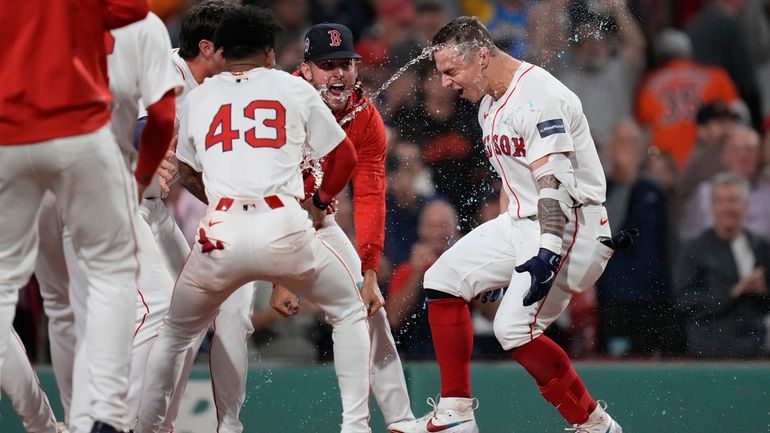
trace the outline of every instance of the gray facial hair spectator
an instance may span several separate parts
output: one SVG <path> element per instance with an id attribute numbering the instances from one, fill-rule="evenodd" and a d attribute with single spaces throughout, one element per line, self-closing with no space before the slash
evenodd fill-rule
<path id="1" fill-rule="evenodd" d="M 749 183 L 736 174 L 727 172 L 717 175 L 713 182 L 711 197 L 715 226 L 684 246 L 677 267 L 675 282 L 675 296 L 678 308 L 687 316 L 688 355 L 699 357 L 719 357 L 742 358 L 763 356 L 767 354 L 764 345 L 766 329 L 763 319 L 770 310 L 770 299 L 767 294 L 770 260 L 770 245 L 747 230 L 743 224 L 743 219 L 746 213 Z"/>

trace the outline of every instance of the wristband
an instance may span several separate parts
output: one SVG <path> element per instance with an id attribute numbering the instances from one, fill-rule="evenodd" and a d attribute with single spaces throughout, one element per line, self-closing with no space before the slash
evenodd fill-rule
<path id="1" fill-rule="evenodd" d="M 540 244 L 541 248 L 547 249 L 555 254 L 560 255 L 562 249 L 563 239 L 553 234 L 549 233 L 544 233 L 540 235 Z"/>
<path id="2" fill-rule="evenodd" d="M 329 203 L 323 203 L 318 195 L 318 193 L 317 192 L 313 194 L 312 199 L 312 204 L 317 208 L 321 210 L 325 210 L 329 207 Z"/>

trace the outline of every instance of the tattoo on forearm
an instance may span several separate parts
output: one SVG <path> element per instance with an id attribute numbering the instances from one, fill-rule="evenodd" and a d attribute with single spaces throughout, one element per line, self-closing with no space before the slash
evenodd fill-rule
<path id="1" fill-rule="evenodd" d="M 538 217 L 541 228 L 541 233 L 548 233 L 562 238 L 567 220 L 562 211 L 558 200 L 549 198 L 541 198 L 538 202 Z M 558 189 L 560 183 L 553 175 L 547 175 L 537 180 L 539 188 L 549 188 Z"/>

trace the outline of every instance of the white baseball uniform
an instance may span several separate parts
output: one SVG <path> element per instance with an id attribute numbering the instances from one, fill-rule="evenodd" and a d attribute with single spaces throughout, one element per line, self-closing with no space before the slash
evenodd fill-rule
<path id="1" fill-rule="evenodd" d="M 161 395 L 159 401 L 142 401 L 136 433 L 154 432 L 161 421 L 175 381 L 183 367 L 185 353 L 215 316 L 222 302 L 243 284 L 257 280 L 267 280 L 287 287 L 318 305 L 332 325 L 335 345 L 335 363 L 343 406 L 342 432 L 368 432 L 369 356 L 370 346 L 365 309 L 351 272 L 332 249 L 318 238 L 298 200 L 304 195 L 300 166 L 303 145 L 309 146 L 314 157 L 323 157 L 346 137 L 315 89 L 303 80 L 277 70 L 257 68 L 245 73 L 222 73 L 209 79 L 189 94 L 182 110 L 177 153 L 178 160 L 202 172 L 210 211 L 201 221 L 196 244 L 176 284 L 168 314 L 150 354 L 144 386 L 155 389 L 145 395 Z M 314 289 L 313 282 L 319 279 L 329 280 L 329 287 Z"/>
<path id="2" fill-rule="evenodd" d="M 448 293 L 469 301 L 475 296 L 487 290 L 509 286 L 494 320 L 494 333 L 504 349 L 509 350 L 522 345 L 539 336 L 558 316 L 568 304 L 572 294 L 591 288 L 603 271 L 612 253 L 611 249 L 597 241 L 598 236 L 612 236 L 604 207 L 606 185 L 603 171 L 578 97 L 545 70 L 524 62 L 517 71 L 505 94 L 496 101 L 488 95 L 482 100 L 479 111 L 479 121 L 483 130 L 486 155 L 503 181 L 503 188 L 509 199 L 508 211 L 473 230 L 445 252 L 425 274 L 424 287 Z M 530 286 L 530 274 L 514 272 L 514 268 L 536 255 L 540 246 L 540 227 L 536 219 L 539 190 L 530 166 L 534 161 L 553 153 L 567 153 L 574 169 L 578 207 L 572 209 L 566 225 L 562 252 L 562 263 L 553 286 L 545 299 L 528 307 L 522 305 L 523 298 Z"/>
<path id="3" fill-rule="evenodd" d="M 246 364 L 248 360 L 247 340 L 253 333 L 251 318 L 255 293 L 254 284 L 248 283 L 238 290 L 223 303 L 217 316 L 211 324 L 214 332 L 209 354 L 209 364 L 219 433 L 239 433 L 244 430 L 239 418 L 240 409 L 245 399 L 245 390 L 248 371 Z M 190 251 L 189 247 L 181 231 L 158 194 L 148 190 L 149 196 L 140 204 L 140 212 L 151 228 L 166 263 L 173 275 L 179 274 Z M 177 128 L 182 105 L 190 91 L 199 86 L 185 60 L 178 55 L 178 50 L 173 49 L 172 58 L 177 71 L 184 84 L 183 90 L 176 100 L 177 108 Z M 185 371 L 180 377 L 180 381 L 175 388 L 175 402 L 184 393 L 192 361 L 197 353 L 191 349 L 187 355 L 189 362 L 185 364 Z M 178 406 L 172 402 L 168 410 L 161 431 L 171 431 L 178 411 Z M 206 337 L 203 331 L 199 339 Z"/>
<path id="4" fill-rule="evenodd" d="M 77 258 L 72 248 L 69 227 L 62 226 L 54 203 L 48 200 L 41 211 L 41 218 L 47 222 L 43 229 L 52 232 L 45 235 L 51 249 L 40 254 L 37 271 L 42 277 L 41 285 L 46 309 L 53 323 L 49 326 L 55 371 L 62 372 L 64 377 L 58 379 L 69 421 L 72 432 L 89 431 L 93 421 L 88 413 L 92 398 L 85 384 L 88 380 L 89 346 L 81 337 L 85 331 L 86 280 L 80 271 Z M 111 126 L 123 156 L 126 174 L 133 167 L 137 153 L 132 145 L 140 98 L 146 106 L 152 105 L 170 90 L 178 89 L 182 87 L 169 56 L 170 40 L 165 26 L 157 16 L 150 14 L 144 20 L 111 32 L 108 39 L 110 87 L 114 100 Z M 130 381 L 127 399 L 128 413 L 127 425 L 132 425 L 136 415 L 147 350 L 168 307 L 173 280 L 166 268 L 154 240 L 151 229 L 142 218 L 134 218 L 134 238 L 138 245 L 137 256 L 141 264 L 138 279 L 138 292 L 134 292 L 136 307 Z M 72 345 L 72 331 L 71 320 L 75 321 L 75 335 L 76 345 Z M 77 354 L 73 365 L 72 357 L 75 346 Z M 64 378 L 72 373 L 72 383 Z M 69 274 L 60 275 L 65 268 Z"/>

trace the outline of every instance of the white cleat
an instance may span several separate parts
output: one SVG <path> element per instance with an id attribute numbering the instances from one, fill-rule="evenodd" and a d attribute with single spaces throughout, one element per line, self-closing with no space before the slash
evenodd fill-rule
<path id="1" fill-rule="evenodd" d="M 565 430 L 577 433 L 622 433 L 622 429 L 620 425 L 612 419 L 610 415 L 605 410 L 607 406 L 605 402 L 600 400 L 597 405 L 596 409 L 592 412 L 588 419 L 585 423 L 578 425 L 577 424 L 570 428 L 566 428 Z"/>
<path id="2" fill-rule="evenodd" d="M 56 432 L 59 433 L 69 433 L 69 431 L 66 425 L 62 422 L 57 422 L 56 427 Z"/>
<path id="3" fill-rule="evenodd" d="M 415 420 L 395 423 L 388 426 L 389 433 L 434 433 L 438 432 L 453 433 L 479 433 L 478 425 L 475 420 L 474 411 L 478 406 L 478 400 L 469 398 L 441 398 L 438 405 L 432 397 L 427 399 L 428 404 L 435 409 L 426 415 Z"/>

